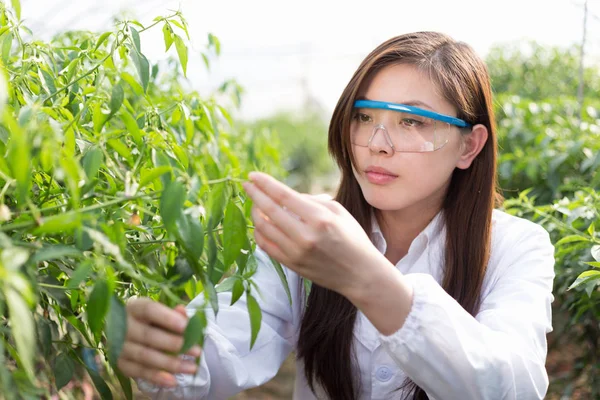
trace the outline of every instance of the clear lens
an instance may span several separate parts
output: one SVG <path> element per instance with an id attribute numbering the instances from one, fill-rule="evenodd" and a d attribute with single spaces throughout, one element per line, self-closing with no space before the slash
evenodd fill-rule
<path id="1" fill-rule="evenodd" d="M 397 152 L 428 152 L 438 150 L 448 142 L 450 127 L 447 123 L 434 120 L 430 118 L 403 112 L 387 110 L 363 109 L 355 109 L 351 126 L 352 143 L 359 146 L 368 147 L 374 142 L 381 144 L 386 144 L 391 147 Z"/>

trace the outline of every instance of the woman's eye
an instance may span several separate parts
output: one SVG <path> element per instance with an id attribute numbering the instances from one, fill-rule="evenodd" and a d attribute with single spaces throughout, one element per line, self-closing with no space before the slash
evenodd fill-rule
<path id="1" fill-rule="evenodd" d="M 366 114 L 358 112 L 357 112 L 353 115 L 353 119 L 359 122 L 363 123 L 370 122 L 371 118 Z"/>
<path id="2" fill-rule="evenodd" d="M 415 119 L 409 118 L 405 118 L 401 120 L 401 124 L 405 126 L 412 127 L 418 127 L 422 125 L 422 122 Z"/>

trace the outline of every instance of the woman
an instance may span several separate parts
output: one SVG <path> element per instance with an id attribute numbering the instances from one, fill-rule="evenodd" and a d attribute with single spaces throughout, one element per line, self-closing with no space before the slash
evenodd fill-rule
<path id="1" fill-rule="evenodd" d="M 166 353 L 181 348 L 186 311 L 182 307 L 172 310 L 144 298 L 128 303 L 129 330 L 119 365 L 124 374 L 140 379 L 140 387 L 157 398 L 224 399 L 242 390 L 269 381 L 292 350 L 296 349 L 298 370 L 294 399 L 542 399 L 549 383 L 545 369 L 546 333 L 550 332 L 554 252 L 546 231 L 534 224 L 493 209 L 500 197 L 496 193 L 496 142 L 490 83 L 485 65 L 470 47 L 439 33 L 418 32 L 389 39 L 366 57 L 344 90 L 333 114 L 329 130 L 329 148 L 343 174 L 335 201 L 299 194 L 265 174 L 253 173 L 244 187 L 252 200 L 259 267 L 255 278 L 261 290 L 262 326 L 252 350 L 245 299 L 228 308 L 230 293 L 220 293 L 221 310 L 216 321 L 211 317 L 200 367 Z M 284 264 L 293 300 L 291 306 L 268 255 Z M 302 277 L 314 282 L 305 307 Z M 186 307 L 190 315 L 204 302 L 198 297 Z M 187 354 L 198 357 L 202 350 L 196 347 Z"/>

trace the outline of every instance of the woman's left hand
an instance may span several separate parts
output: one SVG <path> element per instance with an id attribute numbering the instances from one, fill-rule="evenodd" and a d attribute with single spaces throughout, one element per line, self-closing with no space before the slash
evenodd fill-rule
<path id="1" fill-rule="evenodd" d="M 267 174 L 254 172 L 250 174 L 250 181 L 242 185 L 253 202 L 252 216 L 255 228 L 256 244 L 272 257 L 289 268 L 320 286 L 336 291 L 348 297 L 368 286 L 368 278 L 375 275 L 373 269 L 384 264 L 387 260 L 374 246 L 361 226 L 347 210 L 336 201 L 320 199 L 315 196 L 300 194 Z"/>

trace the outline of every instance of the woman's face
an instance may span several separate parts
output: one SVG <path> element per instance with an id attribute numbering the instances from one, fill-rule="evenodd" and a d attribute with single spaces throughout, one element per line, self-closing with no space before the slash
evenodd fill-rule
<path id="1" fill-rule="evenodd" d="M 352 145 L 357 165 L 354 169 L 354 174 L 368 203 L 379 210 L 392 211 L 392 210 L 421 209 L 420 205 L 428 208 L 441 206 L 445 194 L 453 171 L 461 162 L 461 156 L 464 151 L 464 143 L 458 128 L 449 125 L 449 138 L 447 144 L 440 149 L 432 152 L 416 153 L 395 152 L 389 145 L 382 131 L 378 131 L 373 137 L 369 147 Z M 372 77 L 365 90 L 358 94 L 367 99 L 395 103 L 408 104 L 447 115 L 456 116 L 457 110 L 438 93 L 434 83 L 414 66 L 406 64 L 387 66 Z M 379 117 L 385 125 L 393 124 L 393 111 L 386 111 Z M 388 171 L 390 175 L 367 172 L 373 168 L 382 168 Z"/>

